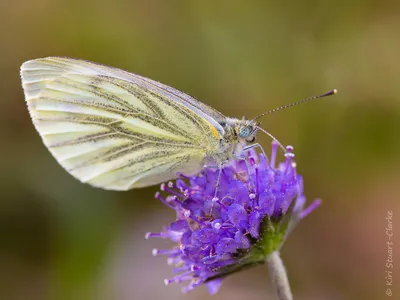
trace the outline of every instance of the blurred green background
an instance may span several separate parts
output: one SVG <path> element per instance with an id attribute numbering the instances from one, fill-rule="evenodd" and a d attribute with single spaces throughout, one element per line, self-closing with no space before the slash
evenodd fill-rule
<path id="1" fill-rule="evenodd" d="M 400 233 L 397 225 L 400 219 L 400 138 L 400 1 L 325 0 L 321 1 L 146 1 L 118 0 L 114 1 L 0 0 L 0 136 L 0 297 L 5 300 L 24 299 L 78 300 L 89 299 L 205 299 L 209 297 L 203 287 L 187 295 L 181 295 L 179 286 L 164 286 L 163 279 L 173 275 L 163 257 L 151 257 L 151 248 L 169 247 L 170 243 L 157 240 L 144 241 L 146 231 L 156 231 L 173 219 L 174 213 L 152 198 L 158 187 L 122 192 L 103 191 L 80 183 L 62 169 L 45 148 L 31 123 L 25 104 L 19 78 L 19 67 L 25 60 L 52 55 L 77 57 L 125 69 L 162 82 L 184 91 L 229 116 L 250 117 L 284 104 L 336 88 L 338 95 L 271 115 L 263 119 L 263 126 L 283 143 L 294 145 L 299 172 L 304 176 L 306 194 L 309 201 L 320 196 L 324 204 L 300 224 L 285 245 L 282 253 L 296 299 L 386 299 L 385 266 L 387 257 L 386 214 L 393 210 L 395 251 L 400 251 Z M 262 266 L 230 276 L 214 299 L 274 299 L 266 268 Z M 400 299 L 400 272 L 396 258 L 392 299 Z M 260 135 L 260 142 L 269 150 L 270 139 Z"/>

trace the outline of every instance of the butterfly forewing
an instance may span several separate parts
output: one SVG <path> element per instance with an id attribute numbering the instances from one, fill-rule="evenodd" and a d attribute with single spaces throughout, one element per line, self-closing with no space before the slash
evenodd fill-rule
<path id="1" fill-rule="evenodd" d="M 80 180 L 105 189 L 126 190 L 135 187 L 151 185 L 176 177 L 176 172 L 196 173 L 200 170 L 207 148 L 215 141 L 222 129 L 214 125 L 216 121 L 210 117 L 206 119 L 193 110 L 200 109 L 195 100 L 181 92 L 145 78 L 116 69 L 79 60 L 56 57 L 29 61 L 22 65 L 21 73 L 26 99 L 32 119 L 45 144 L 63 167 Z"/>

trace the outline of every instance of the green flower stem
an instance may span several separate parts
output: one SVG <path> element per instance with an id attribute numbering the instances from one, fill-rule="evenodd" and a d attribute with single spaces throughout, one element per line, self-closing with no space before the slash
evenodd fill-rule
<path id="1" fill-rule="evenodd" d="M 281 259 L 278 251 L 274 251 L 267 257 L 266 261 L 273 284 L 276 290 L 278 300 L 292 300 L 293 298 L 285 268 Z"/>

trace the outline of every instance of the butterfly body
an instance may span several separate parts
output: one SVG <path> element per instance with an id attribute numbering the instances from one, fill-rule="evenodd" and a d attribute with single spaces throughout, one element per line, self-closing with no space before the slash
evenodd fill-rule
<path id="1" fill-rule="evenodd" d="M 50 57 L 25 62 L 21 67 L 21 76 L 26 99 L 32 120 L 44 143 L 60 164 L 77 179 L 97 187 L 114 190 L 124 190 L 151 185 L 176 178 L 178 173 L 192 175 L 200 172 L 204 165 L 215 165 L 220 166 L 230 161 L 240 154 L 244 147 L 254 141 L 257 125 L 252 121 L 228 118 L 210 107 L 175 89 L 144 77 L 117 69 L 81 60 L 57 57 Z"/>

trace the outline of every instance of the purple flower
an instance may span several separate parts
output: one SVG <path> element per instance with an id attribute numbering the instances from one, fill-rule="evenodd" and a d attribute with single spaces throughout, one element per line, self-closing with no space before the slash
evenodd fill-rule
<path id="1" fill-rule="evenodd" d="M 304 209 L 305 200 L 301 176 L 296 173 L 292 146 L 287 146 L 286 160 L 275 167 L 277 144 L 273 143 L 270 162 L 263 154 L 257 155 L 255 151 L 248 151 L 248 167 L 244 161 L 236 161 L 222 169 L 220 184 L 216 199 L 214 195 L 219 170 L 205 169 L 198 175 L 189 177 L 181 175 L 181 179 L 161 185 L 164 196 L 158 192 L 155 197 L 176 211 L 177 219 L 159 233 L 147 233 L 146 238 L 156 237 L 169 239 L 176 244 L 172 249 L 164 250 L 153 249 L 153 255 L 167 254 L 169 265 L 174 266 L 175 277 L 165 280 L 165 284 L 189 281 L 183 292 L 187 292 L 204 283 L 212 294 L 217 292 L 224 277 L 245 268 L 264 263 L 267 256 L 281 247 L 288 234 L 299 221 L 311 212 L 320 204 L 320 200 L 314 201 L 308 208 Z"/>

